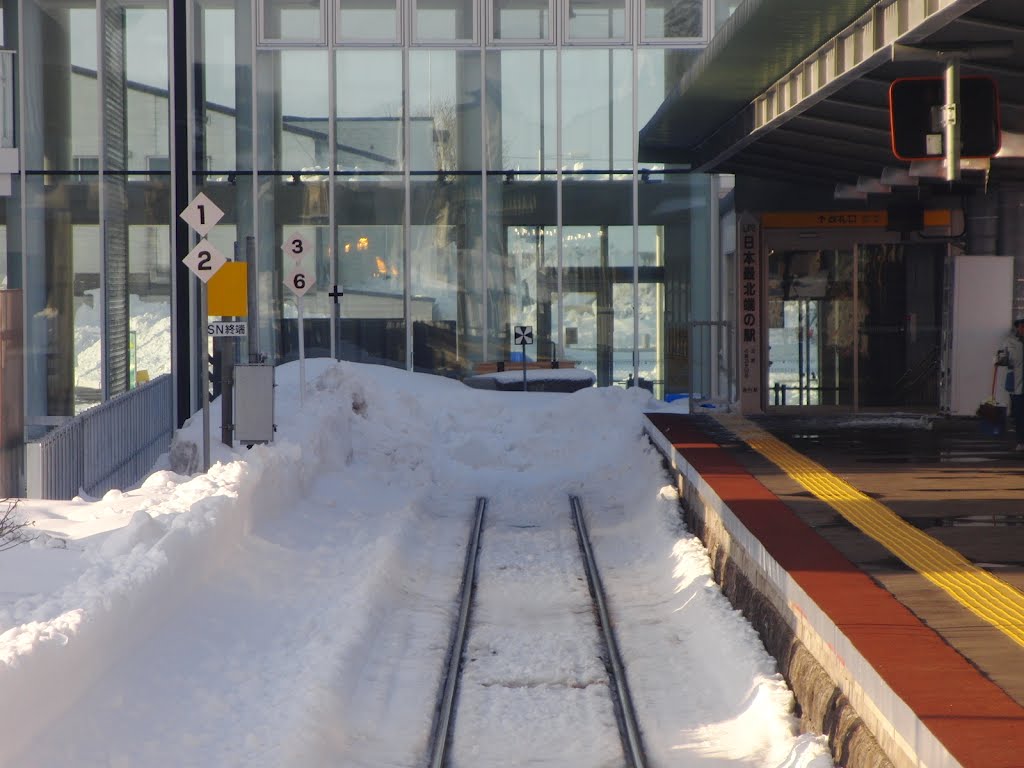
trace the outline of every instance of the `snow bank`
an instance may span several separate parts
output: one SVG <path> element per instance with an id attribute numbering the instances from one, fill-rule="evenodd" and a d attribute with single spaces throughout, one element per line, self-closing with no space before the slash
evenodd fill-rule
<path id="1" fill-rule="evenodd" d="M 277 514 L 301 494 L 324 460 L 348 453 L 348 420 L 353 412 L 352 403 L 330 397 L 303 412 L 302 444 L 284 438 L 272 445 L 239 452 L 218 445 L 219 461 L 205 474 L 190 479 L 166 470 L 154 473 L 142 487 L 152 491 L 144 498 L 151 511 L 137 510 L 126 525 L 86 547 L 86 558 L 91 562 L 78 579 L 56 594 L 28 597 L 0 614 L 0 678 L 0 690 L 7 705 L 0 721 L 0 741 L 5 755 L 14 755 L 38 736 L 39 730 L 75 702 L 76 697 L 117 662 L 123 652 L 158 628 L 167 612 L 218 566 L 226 552 L 239 543 L 257 516 Z M 196 426 L 190 422 L 183 429 L 178 440 L 196 439 Z"/>

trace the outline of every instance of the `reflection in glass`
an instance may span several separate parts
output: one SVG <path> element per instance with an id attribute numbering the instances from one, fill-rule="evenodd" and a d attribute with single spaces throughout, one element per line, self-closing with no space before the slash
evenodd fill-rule
<path id="1" fill-rule="evenodd" d="M 272 41 L 318 41 L 322 39 L 322 14 L 321 5 L 324 0 L 262 0 L 261 6 L 263 11 L 261 32 L 263 40 Z"/>
<path id="2" fill-rule="evenodd" d="M 123 117 L 129 152 L 126 159 L 127 168 L 135 170 L 148 170 L 147 158 L 168 158 L 170 152 L 167 127 L 168 123 L 168 70 L 167 11 L 163 8 L 128 9 L 124 11 L 124 29 L 126 53 L 126 63 L 123 73 L 127 104 Z M 109 66 L 104 75 L 109 78 L 111 74 Z"/>
<path id="3" fill-rule="evenodd" d="M 663 328 L 665 287 L 664 282 L 664 233 L 660 226 L 639 226 L 638 231 L 638 273 L 639 277 L 636 310 L 638 316 L 636 338 L 639 382 L 642 387 L 647 381 L 652 385 L 655 396 L 661 398 L 664 394 Z"/>
<path id="4" fill-rule="evenodd" d="M 398 0 L 336 0 L 337 6 L 336 22 L 337 26 L 336 34 L 339 41 L 356 42 L 396 42 L 399 38 L 399 19 Z"/>
<path id="5" fill-rule="evenodd" d="M 644 0 L 644 34 L 647 39 L 687 38 L 701 38 L 703 33 L 704 0 Z"/>
<path id="6" fill-rule="evenodd" d="M 528 178 L 535 178 L 538 171 L 554 171 L 556 167 L 556 132 L 557 122 L 555 73 L 556 69 L 556 52 L 552 50 L 504 50 L 488 52 L 486 61 L 488 90 L 487 111 L 488 169 L 520 171 Z M 517 174 L 511 180 L 522 180 L 525 176 Z"/>
<path id="7" fill-rule="evenodd" d="M 466 360 L 478 358 L 484 325 L 483 306 L 483 275 L 481 219 L 481 185 L 479 177 L 461 176 L 447 182 L 413 179 L 409 258 L 413 332 L 413 364 L 415 370 L 455 374 L 466 369 Z"/>
<path id="8" fill-rule="evenodd" d="M 481 130 L 481 58 L 477 51 L 432 50 L 410 51 L 410 117 L 411 171 L 450 171 L 480 170 L 482 161 Z"/>
<path id="9" fill-rule="evenodd" d="M 133 213 L 128 222 L 128 304 L 131 351 L 129 362 L 129 389 L 165 373 L 170 373 L 171 307 L 171 261 L 169 227 L 170 205 L 170 176 L 163 174 L 144 180 L 130 182 L 128 186 L 129 208 Z"/>
<path id="10" fill-rule="evenodd" d="M 575 49 L 563 51 L 562 74 L 563 78 L 562 133 L 562 168 L 572 179 L 575 171 L 581 179 L 609 179 L 609 168 L 631 173 L 633 140 L 632 129 L 632 53 L 628 50 Z"/>
<path id="11" fill-rule="evenodd" d="M 27 178 L 27 204 L 30 211 L 25 247 L 38 267 L 25 274 L 25 350 L 27 423 L 55 424 L 51 417 L 68 417 L 101 402 L 103 381 L 101 346 L 102 325 L 101 258 L 97 176 L 81 183 L 71 176 L 50 176 L 50 184 L 44 185 L 41 176 Z"/>
<path id="12" fill-rule="evenodd" d="M 563 255 L 562 286 L 564 291 L 562 320 L 565 337 L 565 358 L 576 360 L 578 366 L 593 371 L 598 378 L 598 386 L 623 385 L 633 374 L 633 312 L 632 228 L 628 226 L 563 227 Z"/>
<path id="13" fill-rule="evenodd" d="M 277 116 L 276 136 L 260 142 L 259 170 L 292 171 L 327 170 L 330 163 L 330 151 L 328 139 L 329 104 L 328 93 L 328 52 L 320 50 L 259 51 L 259 67 L 257 81 L 258 107 L 262 114 Z M 291 84 L 288 88 L 280 89 L 280 81 Z"/>
<path id="14" fill-rule="evenodd" d="M 660 325 L 654 332 L 659 342 L 655 351 L 655 393 L 661 385 L 664 393 L 674 394 L 707 391 L 698 389 L 718 373 L 708 368 L 719 364 L 715 351 L 720 337 L 711 333 L 712 302 L 707 258 L 699 256 L 708 252 L 708 176 L 694 174 L 666 174 L 663 181 L 641 182 L 638 189 L 639 237 L 638 265 L 640 301 L 640 335 L 637 341 L 642 350 L 644 343 L 644 317 L 648 310 L 644 300 L 645 285 L 664 286 L 664 290 L 650 296 Z M 640 351 L 642 368 L 647 355 Z"/>
<path id="15" fill-rule="evenodd" d="M 492 19 L 493 27 L 492 38 L 496 40 L 527 41 L 547 41 L 551 39 L 550 14 L 550 0 L 493 0 Z"/>
<path id="16" fill-rule="evenodd" d="M 197 105 L 199 124 L 203 126 L 200 136 L 204 144 L 208 170 L 251 169 L 251 160 L 244 154 L 236 158 L 236 121 L 249 122 L 246 115 L 237 115 L 235 94 L 236 84 L 234 11 L 230 9 L 212 8 L 196 5 L 202 16 L 203 44 L 197 47 L 197 68 L 202 78 L 204 101 Z"/>
<path id="17" fill-rule="evenodd" d="M 404 298 L 405 267 L 403 226 L 404 194 L 401 179 L 393 177 L 359 177 L 337 182 L 336 191 L 337 282 L 345 289 L 340 305 L 337 351 L 339 359 L 386 364 L 404 368 L 406 364 L 406 328 Z"/>
<path id="18" fill-rule="evenodd" d="M 473 41 L 475 37 L 475 0 L 414 0 L 416 9 L 415 14 L 415 37 L 418 42 L 442 42 Z"/>
<path id="19" fill-rule="evenodd" d="M 650 120 L 665 99 L 700 54 L 700 49 L 678 49 L 642 48 L 638 51 L 637 93 L 638 111 L 638 125 L 642 127 Z"/>
<path id="20" fill-rule="evenodd" d="M 568 17 L 568 36 L 570 40 L 624 40 L 627 36 L 626 0 L 569 0 Z"/>
<path id="21" fill-rule="evenodd" d="M 729 19 L 736 10 L 742 0 L 714 0 L 715 26 L 716 31 Z"/>
<path id="22" fill-rule="evenodd" d="M 337 111 L 336 139 L 337 143 L 336 168 L 340 171 L 401 171 L 403 152 L 402 119 L 402 53 L 397 50 L 349 50 L 337 52 L 336 65 Z"/>

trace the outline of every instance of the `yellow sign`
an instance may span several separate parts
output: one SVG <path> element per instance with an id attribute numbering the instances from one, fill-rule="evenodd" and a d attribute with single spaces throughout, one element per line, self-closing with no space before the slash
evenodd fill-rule
<path id="1" fill-rule="evenodd" d="M 230 261 L 222 265 L 209 279 L 207 283 L 207 316 L 247 317 L 247 263 Z"/>
<path id="2" fill-rule="evenodd" d="M 780 229 L 791 228 L 812 229 L 821 228 L 885 228 L 888 224 L 888 211 L 808 211 L 806 212 L 766 212 L 761 215 L 761 223 L 763 227 Z M 939 227 L 950 226 L 951 215 L 949 210 L 924 210 L 924 227 Z"/>

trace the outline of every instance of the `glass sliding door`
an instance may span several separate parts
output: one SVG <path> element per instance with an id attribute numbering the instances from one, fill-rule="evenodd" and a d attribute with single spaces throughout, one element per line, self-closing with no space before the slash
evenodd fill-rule
<path id="1" fill-rule="evenodd" d="M 858 339 L 858 380 L 860 405 L 867 407 L 935 406 L 938 402 L 938 380 L 941 332 L 941 291 L 945 246 L 921 243 L 864 245 L 858 247 L 857 276 L 861 318 Z"/>
<path id="2" fill-rule="evenodd" d="M 892 243 L 855 243 L 851 236 L 849 244 L 801 248 L 784 246 L 768 250 L 768 275 L 766 305 L 769 346 L 767 374 L 768 407 L 799 406 L 837 406 L 851 409 L 937 406 L 941 324 L 941 294 L 944 245 Z"/>
<path id="3" fill-rule="evenodd" d="M 767 308 L 769 349 L 768 354 L 768 406 L 852 406 L 854 402 L 854 366 L 856 318 L 852 285 L 854 250 L 850 249 L 782 250 L 769 252 Z"/>

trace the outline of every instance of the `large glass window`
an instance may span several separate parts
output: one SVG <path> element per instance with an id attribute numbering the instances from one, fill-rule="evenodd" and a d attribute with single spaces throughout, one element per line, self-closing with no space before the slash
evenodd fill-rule
<path id="1" fill-rule="evenodd" d="M 336 225 L 336 279 L 344 289 L 337 332 L 337 355 L 342 359 L 379 363 L 406 367 L 405 252 L 404 226 L 405 196 L 402 170 L 404 166 L 402 52 L 397 50 L 339 50 L 336 62 Z M 423 302 L 414 303 L 414 314 L 421 309 Z"/>
<path id="2" fill-rule="evenodd" d="M 417 50 L 410 53 L 410 118 L 411 170 L 444 173 L 463 171 L 479 171 L 482 165 L 481 72 L 481 57 L 477 51 L 432 50 Z"/>
<path id="3" fill-rule="evenodd" d="M 339 41 L 359 43 L 376 42 L 381 43 L 400 41 L 400 15 L 399 0 L 336 0 L 336 36 Z"/>
<path id="4" fill-rule="evenodd" d="M 552 40 L 552 25 L 551 0 L 491 0 L 491 39 L 498 41 L 519 41 L 548 42 Z"/>
<path id="5" fill-rule="evenodd" d="M 197 47 L 197 64 L 202 80 L 202 101 L 197 106 L 199 130 L 196 139 L 202 146 L 199 156 L 209 158 L 208 167 L 200 170 L 221 171 L 225 177 L 230 170 L 252 170 L 251 161 L 244 151 L 236 157 L 236 139 L 240 128 L 251 124 L 248 113 L 238 110 L 236 98 L 235 17 L 234 10 L 198 5 L 201 12 L 202 45 Z"/>
<path id="6" fill-rule="evenodd" d="M 556 52 L 552 50 L 505 50 L 488 52 L 487 57 L 487 82 L 490 88 L 487 101 L 487 163 L 490 170 L 513 171 L 508 182 L 537 177 L 539 172 L 556 170 L 557 127 L 556 82 L 553 76 L 556 71 Z"/>
<path id="7" fill-rule="evenodd" d="M 337 113 L 336 120 L 336 167 L 339 172 L 349 172 L 353 175 L 369 172 L 400 171 L 404 165 L 403 156 L 402 53 L 396 50 L 349 50 L 338 52 L 336 66 Z"/>
<path id="8" fill-rule="evenodd" d="M 520 351 L 509 343 L 512 325 L 532 325 L 537 342 L 529 356 L 570 359 L 594 372 L 600 385 L 648 384 L 658 393 L 682 386 L 683 361 L 671 372 L 665 358 L 669 335 L 665 319 L 673 307 L 677 341 L 694 310 L 695 250 L 707 250 L 696 233 L 704 220 L 690 184 L 661 166 L 634 169 L 635 128 L 654 112 L 699 51 L 627 45 L 642 31 L 644 40 L 703 40 L 710 17 L 699 0 L 330 0 L 329 13 L 319 17 L 320 3 L 275 1 L 256 6 L 270 42 L 295 45 L 255 52 L 256 109 L 246 104 L 245 48 L 233 39 L 246 20 L 207 14 L 206 24 L 226 24 L 233 47 L 218 64 L 215 33 L 206 33 L 206 152 L 226 159 L 257 146 L 260 300 L 274 317 L 269 338 L 279 360 L 296 355 L 296 302 L 284 286 L 280 238 L 298 230 L 314 245 L 306 268 L 318 284 L 304 299 L 306 354 L 321 354 L 333 336 L 337 357 L 460 376 L 475 360 L 507 358 Z M 332 51 L 309 46 L 314 19 L 330 21 Z M 252 136 L 232 127 L 236 106 L 259 126 Z M 641 185 L 640 222 L 634 221 L 636 183 Z M 331 284 L 345 289 L 339 303 L 326 294 Z M 491 50 L 472 48 L 484 31 Z"/>
<path id="9" fill-rule="evenodd" d="M 258 145 L 260 149 L 259 168 L 261 172 L 271 171 L 288 172 L 326 170 L 332 161 L 328 139 L 329 108 L 328 89 L 328 52 L 321 50 L 283 50 L 261 52 L 257 83 L 260 115 L 265 119 L 273 115 L 275 132 L 265 134 Z M 280 87 L 283 82 L 290 84 L 285 88 Z"/>
<path id="10" fill-rule="evenodd" d="M 631 173 L 633 162 L 633 134 L 632 103 L 633 97 L 632 52 L 622 49 L 601 50 L 593 49 L 575 49 L 563 51 L 562 72 L 563 77 L 561 118 L 562 132 L 562 168 L 565 173 L 583 179 L 608 179 L 611 168 Z"/>

